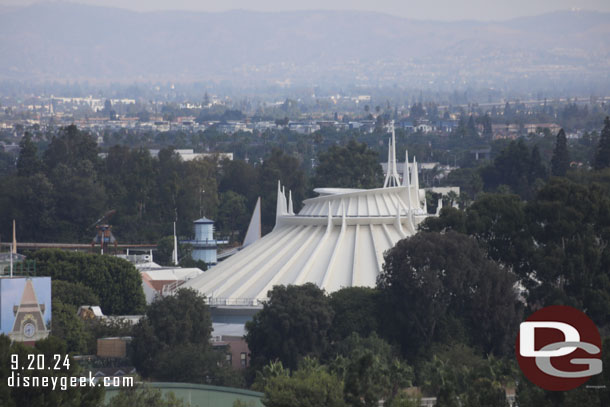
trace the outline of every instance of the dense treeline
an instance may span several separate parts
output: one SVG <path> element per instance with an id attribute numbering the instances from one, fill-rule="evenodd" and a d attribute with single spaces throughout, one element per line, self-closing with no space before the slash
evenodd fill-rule
<path id="1" fill-rule="evenodd" d="M 214 159 L 183 162 L 170 148 L 162 149 L 155 158 L 144 148 L 129 148 L 127 139 L 115 140 L 125 144 L 112 146 L 103 155 L 92 137 L 71 125 L 58 131 L 46 146 L 27 133 L 23 138 L 18 160 L 0 173 L 0 236 L 10 236 L 10 221 L 16 218 L 19 238 L 26 241 L 90 242 L 96 233 L 93 223 L 110 209 L 117 209 L 111 221 L 117 238 L 123 242 L 155 242 L 172 232 L 172 222 L 176 219 L 179 235 L 189 237 L 192 233 L 192 221 L 204 215 L 217 221 L 216 229 L 237 241 L 241 238 L 258 195 L 263 197 L 263 224 L 266 231 L 273 227 L 277 180 L 291 190 L 296 208 L 314 187 L 327 186 L 371 187 L 380 184 L 379 162 L 385 159 L 387 135 L 382 127 L 370 135 L 354 131 L 339 132 L 331 128 L 324 128 L 312 135 L 307 136 L 288 131 L 224 134 L 208 130 L 194 148 L 236 152 L 236 157 L 247 157 L 252 153 L 239 150 L 260 145 L 261 149 L 249 163 L 244 161 L 220 162 Z M 508 190 L 530 200 L 550 174 L 563 175 L 573 162 L 603 168 L 608 153 L 607 138 L 590 132 L 577 141 L 566 140 L 562 131 L 557 137 L 550 134 L 508 142 L 501 140 L 491 142 L 492 165 L 477 166 L 469 150 L 489 145 L 489 140 L 479 137 L 470 120 L 447 137 L 397 131 L 397 152 L 408 148 L 411 156 L 444 164 L 460 164 L 462 168 L 449 174 L 444 184 L 461 186 L 464 200 L 474 199 L 480 191 Z M 438 170 L 422 172 L 422 185 L 434 184 Z M 179 137 L 171 136 L 164 145 L 184 146 Z M 310 158 L 317 164 L 312 172 Z"/>
<path id="2" fill-rule="evenodd" d="M 61 130 L 41 154 L 29 134 L 23 137 L 15 172 L 0 176 L 0 236 L 11 236 L 11 220 L 16 218 L 18 239 L 22 241 L 63 242 L 91 242 L 96 234 L 95 222 L 110 210 L 117 210 L 109 222 L 117 239 L 124 243 L 156 242 L 172 233 L 172 222 L 176 219 L 178 234 L 188 238 L 193 234 L 192 221 L 203 216 L 213 219 L 220 234 L 233 240 L 241 240 L 257 198 L 262 197 L 263 230 L 268 232 L 275 223 L 276 194 L 278 180 L 292 194 L 295 210 L 299 210 L 302 200 L 311 194 L 311 184 L 298 157 L 273 147 L 262 162 L 249 163 L 239 160 L 199 159 L 185 162 L 170 148 L 160 150 L 157 157 L 152 157 L 148 150 L 115 145 L 102 155 L 92 137 L 72 126 Z M 381 171 L 376 154 L 364 145 L 352 140 L 346 147 L 336 146 L 321 156 L 321 164 L 315 172 L 315 181 L 324 186 L 371 187 L 381 183 Z"/>
<path id="3" fill-rule="evenodd" d="M 274 208 L 278 179 L 292 192 L 295 204 L 299 205 L 305 194 L 305 179 L 298 160 L 277 150 L 273 151 L 263 164 L 255 167 L 242 161 L 220 163 L 214 159 L 183 161 L 170 149 L 161 150 L 156 158 L 146 150 L 116 146 L 111 148 L 105 157 L 101 157 L 92 137 L 80 131 L 74 126 L 69 126 L 53 139 L 42 155 L 37 152 L 36 146 L 27 134 L 22 141 L 16 174 L 0 177 L 0 212 L 1 236 L 11 236 L 11 219 L 17 219 L 17 233 L 21 241 L 91 242 L 96 233 L 94 222 L 111 209 L 116 209 L 116 214 L 110 221 L 117 239 L 122 242 L 155 242 L 172 232 L 172 222 L 176 220 L 179 235 L 189 237 L 193 234 L 192 221 L 204 215 L 217 221 L 217 228 L 226 234 L 243 231 L 258 195 L 266 196 L 263 205 L 267 228 L 273 225 L 270 212 Z"/>
<path id="4" fill-rule="evenodd" d="M 443 185 L 460 186 L 463 195 L 460 199 L 467 204 L 476 197 L 480 192 L 490 192 L 513 193 L 526 200 L 531 200 L 551 176 L 562 177 L 568 175 L 570 170 L 585 170 L 591 167 L 596 170 L 610 167 L 610 118 L 606 118 L 600 135 L 584 137 L 570 144 L 562 128 L 557 135 L 547 134 L 543 137 L 536 137 L 531 139 L 523 138 L 511 141 L 499 140 L 492 144 L 492 161 L 483 162 L 478 166 L 465 166 L 452 172 L 442 181 Z"/>
<path id="5" fill-rule="evenodd" d="M 143 313 L 145 305 L 145 301 L 140 274 L 132 264 L 125 260 L 112 256 L 105 256 L 58 250 L 43 249 L 29 254 L 27 259 L 36 261 L 37 274 L 51 277 L 54 282 L 60 281 L 77 284 L 81 284 L 90 289 L 95 297 L 87 296 L 92 299 L 98 299 L 99 304 L 77 304 L 80 305 L 100 305 L 103 311 L 109 315 L 133 315 Z M 80 293 L 79 299 L 83 298 L 89 290 Z M 75 295 L 73 290 L 66 290 L 66 294 Z"/>
<path id="6" fill-rule="evenodd" d="M 6 335 L 0 335 L 0 405 L 11 407 L 34 405 L 43 407 L 68 406 L 164 406 L 182 406 L 182 401 L 174 397 L 162 398 L 161 394 L 138 388 L 128 388 L 109 404 L 103 402 L 104 394 L 103 387 L 72 386 L 58 383 L 56 389 L 40 387 L 24 387 L 21 383 L 9 387 L 9 377 L 40 377 L 47 376 L 63 380 L 72 376 L 88 376 L 87 369 L 99 368 L 99 362 L 76 361 L 71 357 L 75 354 L 94 354 L 96 350 L 96 338 L 108 336 L 133 336 L 133 343 L 126 359 L 114 359 L 115 366 L 135 365 L 141 378 L 148 380 L 209 384 L 237 387 L 243 386 L 243 377 L 225 363 L 225 349 L 212 347 L 210 340 L 212 325 L 209 309 L 203 296 L 193 290 L 183 289 L 178 291 L 176 295 L 160 299 L 148 307 L 141 321 L 135 326 L 125 322 L 94 319 L 82 319 L 76 316 L 76 306 L 95 303 L 96 295 L 84 285 L 54 279 L 52 333 L 49 338 L 37 342 L 35 347 L 29 347 L 17 342 L 12 343 Z M 55 361 L 53 355 L 62 355 L 69 359 L 69 369 L 62 362 L 60 370 L 22 370 L 21 366 L 27 366 L 27 354 L 42 354 L 46 356 L 46 361 Z M 20 366 L 14 370 L 12 353 L 19 356 Z"/>

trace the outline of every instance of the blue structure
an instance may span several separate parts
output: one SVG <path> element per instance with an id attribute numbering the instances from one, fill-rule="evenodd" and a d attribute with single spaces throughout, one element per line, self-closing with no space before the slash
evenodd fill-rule
<path id="1" fill-rule="evenodd" d="M 181 242 L 193 245 L 192 256 L 194 260 L 201 260 L 208 264 L 217 264 L 217 251 L 218 243 L 223 243 L 225 242 L 220 242 L 214 239 L 213 235 L 214 231 L 214 221 L 203 216 L 202 218 L 194 221 L 194 225 L 195 239 L 193 240 Z"/>

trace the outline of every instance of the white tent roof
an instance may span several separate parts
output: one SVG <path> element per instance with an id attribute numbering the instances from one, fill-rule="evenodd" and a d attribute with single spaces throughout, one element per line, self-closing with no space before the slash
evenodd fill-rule
<path id="1" fill-rule="evenodd" d="M 280 215 L 273 231 L 228 259 L 213 267 L 205 273 L 186 282 L 183 286 L 195 288 L 210 298 L 212 302 L 219 305 L 238 305 L 255 304 L 267 297 L 267 291 L 277 284 L 300 284 L 312 282 L 329 292 L 352 286 L 374 286 L 383 263 L 383 253 L 394 246 L 397 241 L 415 232 L 415 225 L 423 220 L 426 216 L 421 209 L 408 211 L 407 187 L 394 187 L 314 198 L 306 201 L 304 207 L 298 215 Z M 400 209 L 400 216 L 397 215 L 397 205 Z"/>
<path id="2" fill-rule="evenodd" d="M 278 195 L 276 225 L 273 231 L 201 275 L 186 282 L 183 286 L 197 289 L 209 298 L 212 305 L 256 305 L 267 298 L 267 293 L 275 285 L 301 284 L 312 282 L 329 292 L 352 286 L 374 286 L 383 264 L 383 254 L 401 239 L 415 233 L 416 226 L 428 216 L 425 209 L 425 191 L 419 189 L 415 161 L 404 166 L 402 185 L 368 190 L 325 188 L 315 190 L 322 195 L 304 201 L 304 207 L 297 215 L 293 214 L 291 195 L 278 185 Z"/>

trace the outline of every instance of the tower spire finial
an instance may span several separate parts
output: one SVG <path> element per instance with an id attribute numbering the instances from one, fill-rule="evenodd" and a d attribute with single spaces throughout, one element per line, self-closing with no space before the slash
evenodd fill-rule
<path id="1" fill-rule="evenodd" d="M 418 194 L 419 192 L 419 181 L 418 170 L 416 158 L 414 155 L 413 164 L 413 169 L 414 185 L 417 192 Z"/>
<path id="2" fill-rule="evenodd" d="M 410 186 L 409 173 L 408 151 L 409 150 L 405 150 L 405 161 L 403 167 L 403 175 L 402 186 L 406 186 L 408 187 Z"/>
<path id="3" fill-rule="evenodd" d="M 282 183 L 278 180 L 277 200 L 276 209 L 276 226 L 277 224 L 280 216 L 281 216 L 285 215 L 286 209 L 286 203 L 285 198 L 281 184 Z"/>
<path id="4" fill-rule="evenodd" d="M 391 121 L 389 125 L 391 134 L 391 138 L 389 143 L 388 152 L 388 156 L 387 173 L 386 178 L 384 182 L 384 188 L 389 187 L 396 187 L 401 185 L 400 181 L 400 177 L 397 171 L 396 156 L 395 135 L 394 121 Z"/>
<path id="5" fill-rule="evenodd" d="M 289 190 L 289 194 L 288 209 L 288 214 L 293 215 L 294 215 L 293 205 L 292 196 L 291 190 Z"/>

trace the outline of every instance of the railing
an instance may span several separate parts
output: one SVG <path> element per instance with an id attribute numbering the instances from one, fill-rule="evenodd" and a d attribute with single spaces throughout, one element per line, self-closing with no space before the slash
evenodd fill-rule
<path id="1" fill-rule="evenodd" d="M 259 306 L 263 304 L 259 299 L 253 298 L 229 298 L 207 297 L 206 300 L 207 304 L 213 306 Z"/>
<path id="2" fill-rule="evenodd" d="M 162 289 L 162 296 L 166 296 L 170 295 L 180 286 L 185 283 L 186 280 L 177 280 L 173 282 L 165 285 L 164 285 Z"/>

